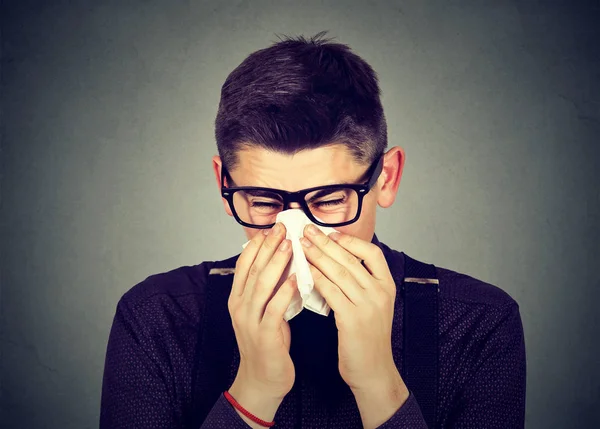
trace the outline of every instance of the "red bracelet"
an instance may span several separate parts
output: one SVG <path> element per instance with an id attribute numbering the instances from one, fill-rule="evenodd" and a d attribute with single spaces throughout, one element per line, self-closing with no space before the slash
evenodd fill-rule
<path id="1" fill-rule="evenodd" d="M 268 427 L 272 427 L 276 422 L 268 422 L 261 419 L 255 416 L 251 413 L 245 409 L 230 395 L 228 391 L 224 391 L 224 395 L 229 402 L 236 408 L 246 416 L 253 421 L 263 426 Z"/>

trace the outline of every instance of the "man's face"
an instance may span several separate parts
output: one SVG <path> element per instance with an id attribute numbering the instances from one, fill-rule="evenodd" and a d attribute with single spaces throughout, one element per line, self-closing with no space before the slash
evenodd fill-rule
<path id="1" fill-rule="evenodd" d="M 250 186 L 274 188 L 292 192 L 318 186 L 343 183 L 361 183 L 369 166 L 362 165 L 355 163 L 348 151 L 341 144 L 304 151 L 293 156 L 274 153 L 262 148 L 253 148 L 240 151 L 239 155 L 240 163 L 236 169 L 229 172 L 237 186 Z M 397 146 L 389 150 L 384 156 L 383 169 L 376 183 L 369 193 L 365 195 L 359 219 L 351 224 L 334 228 L 340 232 L 349 234 L 370 242 L 375 231 L 376 209 L 377 204 L 385 209 L 393 204 L 400 181 L 405 158 L 403 149 Z M 221 184 L 221 160 L 219 156 L 213 156 L 213 167 L 219 191 Z M 248 240 L 263 230 L 241 226 L 244 230 Z M 229 216 L 233 216 L 227 200 L 222 198 L 225 210 Z M 299 204 L 293 202 L 288 208 L 301 208 Z"/>

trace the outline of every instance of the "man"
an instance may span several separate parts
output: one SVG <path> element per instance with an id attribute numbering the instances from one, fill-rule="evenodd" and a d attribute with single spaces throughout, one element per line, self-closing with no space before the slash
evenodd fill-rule
<path id="1" fill-rule="evenodd" d="M 260 427 L 305 428 L 523 428 L 524 422 L 526 368 L 524 338 L 518 304 L 502 289 L 451 270 L 419 262 L 386 246 L 374 235 L 377 205 L 386 209 L 394 203 L 405 160 L 403 148 L 396 146 L 384 153 L 387 146 L 386 124 L 376 75 L 372 68 L 345 45 L 331 43 L 320 33 L 311 39 L 288 38 L 250 55 L 229 76 L 223 85 L 216 123 L 216 138 L 219 154 L 213 158 L 213 168 L 226 213 L 242 225 L 250 243 L 239 255 L 224 261 L 208 261 L 148 277 L 128 291 L 119 301 L 108 343 L 102 393 L 100 428 L 235 428 Z M 293 277 L 275 287 L 292 255 L 283 227 L 273 228 L 277 214 L 288 209 L 301 209 L 313 223 L 331 226 L 341 233 L 336 239 L 321 232 L 303 234 L 310 245 L 304 248 L 317 289 L 333 310 L 327 317 L 305 310 L 288 322 L 282 318 L 296 287 Z M 420 327 L 404 314 L 407 297 L 401 292 L 410 281 L 434 287 L 436 329 L 418 338 Z M 410 278 L 409 267 L 415 264 L 435 270 L 426 278 Z M 408 361 L 415 347 L 435 338 L 435 348 Z M 431 370 L 411 371 L 424 361 L 431 362 Z M 403 351 L 409 337 L 417 340 Z"/>

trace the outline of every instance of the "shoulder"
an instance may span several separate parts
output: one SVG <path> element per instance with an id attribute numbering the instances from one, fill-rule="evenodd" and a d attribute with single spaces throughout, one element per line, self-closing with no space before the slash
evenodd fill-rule
<path id="1" fill-rule="evenodd" d="M 449 268 L 440 266 L 428 261 L 415 258 L 403 252 L 396 251 L 384 245 L 384 250 L 388 256 L 388 264 L 391 260 L 392 268 L 395 269 L 400 266 L 405 268 L 400 268 L 406 278 L 407 263 L 410 260 L 419 265 L 423 264 L 435 267 L 435 274 L 439 283 L 440 300 L 444 301 L 452 301 L 469 306 L 475 306 L 484 305 L 499 308 L 503 308 L 513 305 L 518 305 L 516 301 L 510 294 L 500 287 L 485 281 Z M 424 271 L 420 267 L 419 271 Z"/>
<path id="2" fill-rule="evenodd" d="M 176 325 L 180 331 L 185 326 L 192 329 L 199 328 L 204 310 L 204 299 L 209 269 L 215 263 L 209 260 L 196 265 L 182 266 L 168 271 L 152 274 L 135 284 L 122 295 L 117 304 L 117 316 L 123 318 L 132 328 L 137 327 L 142 330 L 148 335 L 155 335 L 161 332 L 166 333 L 173 330 Z"/>
<path id="3" fill-rule="evenodd" d="M 455 338 L 473 335 L 473 339 L 480 337 L 483 332 L 488 332 L 502 326 L 511 326 L 515 332 L 522 331 L 519 306 L 516 300 L 506 291 L 501 287 L 464 273 L 445 267 L 432 264 L 435 268 L 436 275 L 439 282 L 440 330 L 447 332 L 461 332 L 461 335 L 454 335 Z M 424 263 L 429 262 L 418 261 Z"/>
<path id="4" fill-rule="evenodd" d="M 456 362 L 457 367 L 471 368 L 500 350 L 509 351 L 515 355 L 524 353 L 524 333 L 519 304 L 508 292 L 498 286 L 461 272 L 444 267 L 434 265 L 439 283 L 439 327 L 441 335 L 441 350 L 448 360 Z"/>
<path id="5" fill-rule="evenodd" d="M 510 294 L 500 287 L 469 275 L 444 267 L 436 266 L 436 270 L 440 286 L 440 293 L 442 299 L 454 301 L 467 305 L 484 305 L 496 308 L 505 308 L 514 305 L 518 305 L 516 301 Z"/>
<path id="6" fill-rule="evenodd" d="M 171 317 L 176 316 L 194 324 L 199 321 L 200 317 L 203 313 L 207 287 L 210 281 L 210 277 L 216 274 L 233 274 L 233 268 L 239 255 L 225 260 L 215 261 L 204 261 L 196 265 L 182 266 L 171 270 L 150 275 L 143 280 L 134 285 L 121 296 L 118 306 L 136 315 L 136 318 L 150 318 Z"/>
<path id="7" fill-rule="evenodd" d="M 469 275 L 448 268 L 436 266 L 440 289 L 440 328 L 442 332 L 453 333 L 449 336 L 460 342 L 469 337 L 469 342 L 484 342 L 492 340 L 491 332 L 504 333 L 501 341 L 514 341 L 523 337 L 523 330 L 519 305 L 510 294 L 500 287 Z"/>
<path id="8" fill-rule="evenodd" d="M 183 266 L 164 272 L 157 273 L 150 275 L 133 286 L 122 295 L 120 302 L 131 308 L 138 308 L 154 301 L 167 300 L 174 301 L 186 296 L 202 296 L 208 273 L 211 262 L 203 262 L 199 264 L 191 266 Z"/>

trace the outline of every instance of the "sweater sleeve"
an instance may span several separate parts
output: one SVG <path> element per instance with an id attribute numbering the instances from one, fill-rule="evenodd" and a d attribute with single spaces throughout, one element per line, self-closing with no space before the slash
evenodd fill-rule
<path id="1" fill-rule="evenodd" d="M 409 396 L 402 406 L 397 411 L 392 417 L 381 425 L 376 428 L 378 429 L 428 429 L 427 426 L 413 392 L 409 390 Z"/>
<path id="2" fill-rule="evenodd" d="M 161 323 L 149 323 L 128 301 L 121 299 L 118 304 L 109 336 L 107 347 L 101 397 L 100 429 L 188 429 L 188 425 L 176 400 L 173 388 L 174 375 L 170 368 L 167 346 L 163 343 L 169 339 L 163 335 L 149 332 L 149 326 L 155 327 Z M 232 407 L 222 393 L 201 426 L 202 429 L 219 428 L 245 429 L 250 428 Z"/>
<path id="3" fill-rule="evenodd" d="M 223 428 L 240 429 L 246 429 L 251 428 L 239 415 L 222 393 L 219 397 L 215 404 L 202 425 L 200 429 L 219 429 Z"/>
<path id="4" fill-rule="evenodd" d="M 448 419 L 442 427 L 448 428 L 475 429 L 481 428 L 492 429 L 524 429 L 526 378 L 526 359 L 523 327 L 517 302 L 514 302 L 501 311 L 482 341 L 481 350 L 473 367 L 471 376 L 466 383 L 453 407 L 448 414 Z M 378 429 L 399 429 L 428 429 L 415 396 L 410 392 L 409 398 L 390 419 L 378 427 Z"/>
<path id="5" fill-rule="evenodd" d="M 470 377 L 466 383 L 453 410 L 451 410 L 448 421 L 449 427 L 458 428 L 524 429 L 526 384 L 526 359 L 524 333 L 518 304 L 514 301 L 500 312 L 496 322 L 488 332 Z"/>
<path id="6" fill-rule="evenodd" d="M 122 299 L 118 302 L 109 337 L 107 347 L 102 385 L 100 419 L 100 429 L 142 428 L 153 429 L 173 429 L 181 427 L 175 416 L 171 394 L 166 380 L 170 377 L 156 359 L 160 347 L 154 339 L 145 332 L 144 325 L 128 303 Z"/>

